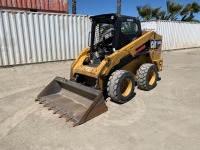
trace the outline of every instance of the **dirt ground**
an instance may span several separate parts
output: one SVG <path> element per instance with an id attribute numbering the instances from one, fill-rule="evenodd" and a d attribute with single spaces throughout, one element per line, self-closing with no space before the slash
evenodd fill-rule
<path id="1" fill-rule="evenodd" d="M 3 150 L 25 150 L 29 149 L 38 150 L 45 149 L 60 150 L 83 149 L 87 150 L 90 149 L 121 150 L 133 150 L 161 150 L 165 149 L 178 150 L 195 150 L 200 149 L 200 49 L 195 49 L 185 50 L 163 53 L 164 62 L 164 66 L 163 70 L 160 74 L 161 79 L 156 88 L 148 92 L 135 89 L 136 95 L 132 100 L 125 104 L 119 105 L 108 100 L 107 104 L 109 111 L 82 125 L 74 128 L 69 126 L 63 119 L 60 119 L 45 108 L 34 101 L 37 95 L 54 77 L 59 76 L 69 78 L 71 61 L 29 65 L 6 68 L 0 68 L 0 149 Z"/>

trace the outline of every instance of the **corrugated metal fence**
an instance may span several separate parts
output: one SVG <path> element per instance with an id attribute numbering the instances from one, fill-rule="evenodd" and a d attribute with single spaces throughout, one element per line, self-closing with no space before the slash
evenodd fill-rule
<path id="1" fill-rule="evenodd" d="M 0 66 L 22 64 L 35 63 L 42 62 L 62 60 L 73 59 L 77 56 L 80 51 L 88 45 L 88 33 L 90 29 L 90 25 L 89 16 L 77 15 L 50 14 L 44 13 L 34 13 L 18 12 L 0 11 Z"/>
<path id="2" fill-rule="evenodd" d="M 142 29 L 155 30 L 155 31 L 163 36 L 163 39 L 162 50 L 167 50 L 180 49 L 187 48 L 200 47 L 200 23 L 181 22 L 175 21 L 152 21 L 150 22 L 142 22 Z"/>
<path id="3" fill-rule="evenodd" d="M 88 16 L 80 15 L 50 14 L 51 13 L 32 13 L 22 12 L 0 11 L 0 66 L 23 64 L 35 63 L 53 61 L 75 59 L 80 51 L 84 48 L 88 46 L 88 33 L 90 30 L 91 24 Z M 164 21 L 150 22 L 142 22 L 142 29 L 148 29 L 154 30 L 163 36 L 163 42 L 162 49 L 165 50 L 179 49 L 183 48 L 200 47 L 200 24 L 198 23 L 170 22 Z"/>

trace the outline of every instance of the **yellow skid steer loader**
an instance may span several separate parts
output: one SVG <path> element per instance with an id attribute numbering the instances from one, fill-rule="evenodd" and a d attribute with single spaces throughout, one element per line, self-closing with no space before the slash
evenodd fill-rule
<path id="1" fill-rule="evenodd" d="M 107 111 L 108 109 L 105 103 L 105 99 L 109 97 L 114 101 L 118 103 L 124 103 L 132 99 L 134 95 L 134 89 L 136 85 L 142 90 L 152 90 L 156 85 L 158 77 L 158 71 L 162 70 L 163 61 L 161 58 L 161 52 L 162 36 L 154 32 L 155 31 L 142 32 L 140 22 L 137 18 L 115 14 L 105 14 L 91 17 L 92 25 L 90 37 L 90 46 L 82 51 L 73 63 L 72 62 L 70 80 L 64 79 L 66 78 L 57 77 L 37 96 L 36 100 L 48 107 L 56 113 L 60 114 L 60 117 L 64 117 L 68 121 L 72 121 L 74 126 L 79 125 Z"/>

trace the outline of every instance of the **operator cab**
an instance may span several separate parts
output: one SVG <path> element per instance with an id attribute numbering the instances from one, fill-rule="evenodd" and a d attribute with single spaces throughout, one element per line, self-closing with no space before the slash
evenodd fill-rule
<path id="1" fill-rule="evenodd" d="M 103 60 L 108 56 L 131 42 L 137 38 L 142 35 L 141 27 L 140 22 L 137 18 L 133 17 L 120 15 L 116 14 L 106 14 L 104 15 L 92 16 L 90 18 L 92 22 L 91 36 L 90 53 L 90 61 L 93 66 L 98 66 L 101 62 Z"/>

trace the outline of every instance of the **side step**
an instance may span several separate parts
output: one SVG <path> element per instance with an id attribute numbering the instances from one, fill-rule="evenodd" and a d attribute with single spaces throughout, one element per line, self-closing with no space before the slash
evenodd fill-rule
<path id="1" fill-rule="evenodd" d="M 105 103 L 104 97 L 103 96 L 102 91 L 97 90 L 83 85 L 60 77 L 56 77 L 41 93 L 37 96 L 36 101 L 39 101 L 40 104 L 44 104 L 44 107 L 50 107 L 47 109 L 52 110 L 54 110 L 53 114 L 60 114 L 59 118 L 63 117 L 67 119 L 65 120 L 73 122 L 73 126 L 76 126 L 82 124 L 91 119 L 107 111 L 108 109 Z"/>

